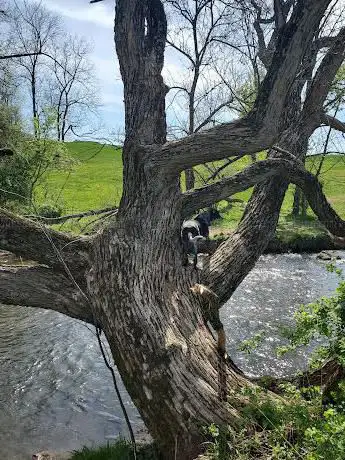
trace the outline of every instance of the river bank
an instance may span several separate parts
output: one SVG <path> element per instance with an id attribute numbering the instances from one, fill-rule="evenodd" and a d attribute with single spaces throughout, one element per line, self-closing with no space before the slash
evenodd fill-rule
<path id="1" fill-rule="evenodd" d="M 275 234 L 274 238 L 269 243 L 264 253 L 267 254 L 275 254 L 294 253 L 298 254 L 305 253 L 318 253 L 322 251 L 332 251 L 345 249 L 345 238 L 333 238 L 327 233 L 322 231 L 315 233 L 306 234 L 302 232 L 289 233 L 288 231 L 281 230 Z M 200 252 L 213 252 L 229 237 L 230 233 L 214 233 L 210 241 L 200 244 Z"/>

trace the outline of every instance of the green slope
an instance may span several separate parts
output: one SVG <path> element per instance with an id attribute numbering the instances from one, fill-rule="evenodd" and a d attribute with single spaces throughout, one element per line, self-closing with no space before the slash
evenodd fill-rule
<path id="1" fill-rule="evenodd" d="M 58 202 L 62 206 L 64 214 L 92 209 L 96 209 L 118 204 L 120 200 L 122 192 L 122 160 L 121 149 L 117 149 L 109 145 L 102 145 L 95 142 L 71 142 L 66 144 L 70 152 L 78 162 L 71 172 L 56 172 L 49 175 L 47 183 L 44 187 L 40 187 L 37 192 L 37 201 L 42 204 L 46 201 L 50 203 Z"/>
<path id="2" fill-rule="evenodd" d="M 37 200 L 39 204 L 57 202 L 62 208 L 64 214 L 93 209 L 101 208 L 118 204 L 122 193 L 122 165 L 121 150 L 108 145 L 103 145 L 93 142 L 71 142 L 66 144 L 73 156 L 78 160 L 78 164 L 70 173 L 64 172 L 57 172 L 49 175 L 46 187 L 40 187 L 37 192 Z M 328 198 L 340 215 L 345 218 L 345 156 L 333 155 L 326 158 L 321 179 Z M 234 198 L 240 198 L 244 203 L 237 203 L 227 210 L 227 202 L 222 202 L 220 206 L 224 219 L 218 226 L 217 232 L 222 231 L 226 232 L 230 228 L 235 226 L 242 214 L 245 203 L 250 198 L 251 190 L 237 194 Z M 294 186 L 290 186 L 283 205 L 280 220 L 289 226 L 289 222 L 286 218 L 291 211 Z M 225 169 L 224 174 L 232 174 L 251 163 L 250 158 L 245 157 Z M 316 156 L 308 159 L 308 168 L 315 171 L 315 165 L 319 160 Z M 197 185 L 202 185 L 200 179 L 197 179 Z M 198 167 L 199 171 L 204 172 L 202 167 Z M 308 212 L 312 217 L 312 211 Z"/>

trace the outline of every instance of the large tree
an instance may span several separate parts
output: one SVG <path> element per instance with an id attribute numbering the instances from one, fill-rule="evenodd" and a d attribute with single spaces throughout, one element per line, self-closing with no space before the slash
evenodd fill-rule
<path id="1" fill-rule="evenodd" d="M 300 140 L 311 134 L 325 117 L 322 106 L 336 72 L 344 59 L 345 28 L 330 39 L 322 60 L 315 72 L 303 107 L 296 108 L 296 91 L 300 90 L 301 70 L 316 41 L 317 32 L 331 4 L 331 0 L 274 1 L 276 34 L 266 75 L 260 87 L 254 107 L 244 118 L 203 131 L 171 143 L 166 143 L 165 97 L 167 90 L 162 78 L 167 24 L 161 0 L 116 0 L 115 41 L 124 87 L 126 136 L 123 152 L 123 194 L 117 215 L 102 232 L 92 237 L 75 239 L 1 210 L 0 215 L 1 230 L 0 247 L 40 263 L 34 266 L 0 269 L 0 299 L 2 303 L 48 308 L 93 324 L 103 331 L 108 340 L 113 357 L 128 391 L 151 433 L 163 449 L 165 458 L 191 459 L 200 449 L 200 426 L 213 422 L 235 426 L 241 415 L 240 409 L 246 402 L 240 390 L 253 384 L 230 362 L 218 353 L 214 339 L 204 322 L 202 312 L 206 300 L 191 289 L 198 280 L 218 295 L 221 304 L 228 300 L 239 284 L 252 268 L 273 234 L 286 188 L 290 181 L 302 187 L 313 210 L 334 235 L 345 236 L 345 223 L 329 205 L 317 180 L 307 171 L 298 157 Z M 182 218 L 198 208 L 256 184 L 254 192 L 236 232 L 211 256 L 204 270 L 200 272 L 182 265 L 182 249 L 179 237 Z M 181 171 L 199 164 L 235 155 L 253 153 L 270 148 L 269 158 L 253 164 L 235 175 L 201 189 L 182 193 L 178 182 Z M 231 403 L 224 400 L 225 391 L 231 393 Z M 328 117 L 330 123 L 342 123 Z"/>
<path id="2" fill-rule="evenodd" d="M 61 30 L 60 18 L 50 12 L 43 6 L 41 2 L 32 2 L 18 0 L 6 11 L 10 27 L 9 34 L 12 51 L 22 55 L 18 57 L 17 64 L 17 68 L 21 70 L 19 74 L 22 80 L 28 85 L 32 109 L 31 111 L 32 115 L 35 136 L 39 138 L 39 120 L 42 108 L 41 101 L 42 94 L 40 90 L 43 75 L 42 68 L 44 56 L 52 50 L 54 41 L 59 39 L 59 35 Z"/>
<path id="3" fill-rule="evenodd" d="M 92 46 L 83 38 L 76 36 L 67 35 L 64 39 L 61 36 L 59 42 L 51 52 L 53 59 L 49 60 L 48 65 L 51 73 L 47 77 L 48 82 L 46 91 L 45 104 L 52 109 L 56 126 L 57 136 L 58 140 L 64 141 L 69 134 L 73 134 L 82 137 L 82 130 L 89 126 L 94 124 L 94 119 L 97 115 L 98 101 L 98 90 L 93 66 L 89 60 L 89 56 L 92 50 Z"/>

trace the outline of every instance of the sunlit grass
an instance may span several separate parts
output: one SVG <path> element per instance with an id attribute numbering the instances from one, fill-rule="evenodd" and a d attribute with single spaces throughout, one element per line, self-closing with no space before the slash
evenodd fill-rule
<path id="1" fill-rule="evenodd" d="M 92 142 L 71 142 L 66 144 L 73 156 L 78 160 L 78 164 L 69 172 L 56 172 L 49 175 L 46 186 L 38 188 L 36 197 L 39 204 L 49 203 L 51 204 L 58 203 L 62 209 L 62 213 L 66 214 L 118 205 L 122 194 L 122 160 L 121 149 Z M 340 155 L 330 155 L 325 160 L 320 179 L 323 185 L 323 189 L 332 205 L 339 214 L 345 218 L 345 157 Z M 252 188 L 231 197 L 241 201 L 230 204 L 223 200 L 219 206 L 223 219 L 217 223 L 213 229 L 213 233 L 227 233 L 235 228 L 240 219 L 252 192 Z M 312 211 L 308 209 L 309 220 L 305 223 L 293 221 L 289 218 L 292 209 L 294 186 L 290 186 L 287 193 L 282 207 L 278 229 L 286 229 L 290 232 L 320 232 L 321 227 L 313 217 Z M 252 163 L 250 156 L 245 156 L 222 171 L 223 175 L 232 175 Z M 81 231 L 94 217 L 77 222 L 64 224 L 62 228 L 68 230 Z M 199 175 L 206 177 L 210 174 L 204 166 L 197 166 L 196 186 L 204 185 Z M 320 157 L 314 156 L 307 160 L 307 168 L 315 171 Z M 261 154 L 258 159 L 263 159 L 265 154 Z M 182 175 L 182 186 L 185 184 Z"/>

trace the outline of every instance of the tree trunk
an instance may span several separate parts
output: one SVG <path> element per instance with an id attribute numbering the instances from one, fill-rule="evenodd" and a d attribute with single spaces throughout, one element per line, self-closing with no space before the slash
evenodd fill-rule
<path id="1" fill-rule="evenodd" d="M 185 182 L 186 190 L 190 190 L 194 189 L 195 185 L 195 176 L 193 168 L 191 168 L 186 170 L 185 171 Z"/>
<path id="2" fill-rule="evenodd" d="M 301 191 L 299 187 L 297 186 L 296 185 L 294 195 L 292 212 L 292 216 L 296 218 L 297 217 L 300 215 L 300 211 Z"/>
<path id="3" fill-rule="evenodd" d="M 304 194 L 302 194 L 301 211 L 301 216 L 305 221 L 307 217 L 308 203 L 308 202 Z"/>
<path id="4" fill-rule="evenodd" d="M 102 235 L 93 254 L 92 264 L 93 268 L 88 279 L 89 292 L 95 316 L 99 319 L 126 387 L 151 433 L 160 444 L 167 459 L 191 459 L 200 451 L 200 426 L 211 422 L 234 424 L 239 415 L 220 399 L 219 395 L 224 389 L 219 386 L 221 368 L 227 380 L 227 385 L 236 388 L 251 384 L 228 366 L 217 352 L 215 342 L 204 322 L 201 311 L 197 306 L 195 296 L 190 289 L 196 281 L 196 276 L 190 268 L 183 269 L 181 249 L 178 230 L 180 225 L 181 205 L 178 177 L 167 178 L 147 169 L 139 148 L 126 146 L 126 158 L 136 158 L 136 174 L 137 180 L 133 181 L 124 207 L 120 208 L 116 224 Z"/>

